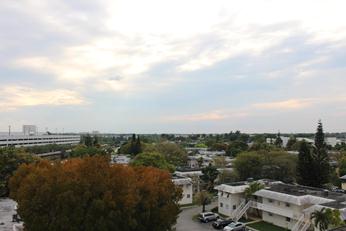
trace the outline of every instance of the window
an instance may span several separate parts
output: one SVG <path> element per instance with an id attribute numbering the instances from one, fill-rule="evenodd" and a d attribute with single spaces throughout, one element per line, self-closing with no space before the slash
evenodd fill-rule
<path id="1" fill-rule="evenodd" d="M 233 205 L 233 210 L 237 209 L 236 208 L 236 205 Z"/>
<path id="2" fill-rule="evenodd" d="M 220 207 L 223 207 L 223 203 L 220 203 Z"/>
<path id="3" fill-rule="evenodd" d="M 230 195 L 230 194 L 228 192 L 227 197 L 228 199 Z"/>
<path id="4" fill-rule="evenodd" d="M 286 221 L 289 222 L 292 220 L 288 217 L 286 217 Z"/>
<path id="5" fill-rule="evenodd" d="M 290 207 L 290 204 L 288 203 L 286 203 L 286 207 Z"/>
<path id="6" fill-rule="evenodd" d="M 268 213 L 269 216 L 273 216 L 273 214 L 272 213 Z"/>
<path id="7" fill-rule="evenodd" d="M 271 203 L 274 201 L 272 199 L 268 199 L 268 202 Z"/>
<path id="8" fill-rule="evenodd" d="M 187 194 L 187 198 L 190 198 L 190 194 Z"/>

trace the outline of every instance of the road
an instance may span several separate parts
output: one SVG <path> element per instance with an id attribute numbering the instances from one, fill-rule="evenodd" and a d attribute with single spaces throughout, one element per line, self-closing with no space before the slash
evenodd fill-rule
<path id="1" fill-rule="evenodd" d="M 201 212 L 202 212 L 202 207 L 192 207 L 194 208 L 189 208 L 183 209 L 183 210 L 179 215 L 176 226 L 176 231 L 209 231 L 214 230 L 212 226 L 211 227 L 212 222 L 206 224 L 201 222 L 192 220 L 192 217 Z M 217 206 L 217 202 L 213 202 L 212 204 L 207 206 L 206 209 L 208 211 Z"/>

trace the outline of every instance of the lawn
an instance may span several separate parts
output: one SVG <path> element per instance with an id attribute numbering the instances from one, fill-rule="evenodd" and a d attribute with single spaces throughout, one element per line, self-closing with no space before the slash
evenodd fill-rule
<path id="1" fill-rule="evenodd" d="M 265 221 L 261 221 L 259 222 L 253 223 L 246 226 L 248 226 L 254 228 L 260 231 L 286 231 L 288 230 L 277 226 L 274 226 L 274 225 L 264 222 Z"/>

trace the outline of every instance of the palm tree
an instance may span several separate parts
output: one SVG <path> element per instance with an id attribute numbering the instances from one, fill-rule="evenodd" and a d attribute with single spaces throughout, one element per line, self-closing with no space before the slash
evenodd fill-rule
<path id="1" fill-rule="evenodd" d="M 244 191 L 246 203 L 253 197 L 254 193 L 255 193 L 260 190 L 264 188 L 264 185 L 258 182 L 252 182 L 254 183 L 250 183 L 249 187 L 244 190 L 246 191 Z M 259 217 L 260 217 L 260 213 L 258 209 L 256 209 L 257 215 Z M 246 216 L 248 215 L 246 214 L 245 214 Z"/>
<path id="2" fill-rule="evenodd" d="M 244 192 L 245 194 L 246 201 L 248 201 L 253 197 L 254 193 L 264 188 L 264 185 L 258 182 L 254 182 L 250 184 L 248 188 L 246 188 Z"/>
<path id="3" fill-rule="evenodd" d="M 329 216 L 326 208 L 322 208 L 321 210 L 317 210 L 312 213 L 310 218 L 314 220 L 314 225 L 315 227 L 320 229 L 320 231 L 324 231 L 328 229 L 330 222 Z"/>

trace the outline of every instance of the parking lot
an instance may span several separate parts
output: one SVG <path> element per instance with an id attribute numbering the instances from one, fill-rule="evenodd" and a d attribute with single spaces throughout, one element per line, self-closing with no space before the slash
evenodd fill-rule
<path id="1" fill-rule="evenodd" d="M 14 209 L 15 203 L 13 200 L 6 198 L 1 198 L 0 201 L 0 230 L 3 231 L 11 231 L 13 230 L 12 227 L 14 223 L 12 221 L 12 216 L 15 212 Z"/>
<path id="2" fill-rule="evenodd" d="M 183 209 L 181 213 L 179 215 L 176 226 L 176 231 L 208 231 L 215 230 L 212 226 L 212 222 L 206 223 L 202 223 L 197 220 L 193 220 L 193 217 L 197 214 L 201 213 L 202 211 L 202 207 L 194 207 L 190 208 L 187 208 Z M 206 207 L 206 210 L 209 211 L 217 205 L 216 201 L 210 205 Z"/>

